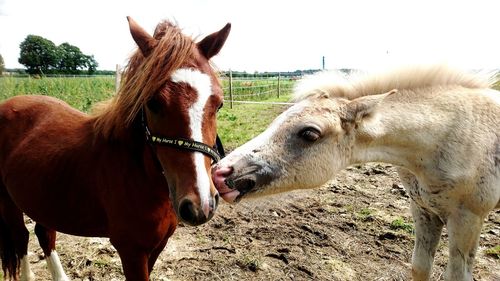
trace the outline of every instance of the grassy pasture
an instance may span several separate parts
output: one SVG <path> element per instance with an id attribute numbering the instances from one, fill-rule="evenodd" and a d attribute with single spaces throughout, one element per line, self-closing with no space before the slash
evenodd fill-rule
<path id="1" fill-rule="evenodd" d="M 0 101 L 16 95 L 28 95 L 33 94 L 53 96 L 65 101 L 72 106 L 87 113 L 93 103 L 104 100 L 110 97 L 114 94 L 114 76 L 96 76 L 94 77 L 47 77 L 41 78 L 19 77 L 0 77 Z"/>
<path id="2" fill-rule="evenodd" d="M 115 90 L 114 77 L 110 76 L 97 76 L 95 77 L 52 77 L 35 79 L 26 77 L 0 77 L 0 101 L 16 95 L 33 94 L 49 95 L 65 101 L 72 106 L 87 113 L 94 103 L 107 99 L 113 96 Z M 229 108 L 227 80 L 222 79 L 226 100 L 225 105 L 218 114 L 218 128 L 219 134 L 227 149 L 233 149 L 252 138 L 265 129 L 270 122 L 283 110 L 284 106 L 256 104 L 234 104 L 233 110 Z M 263 80 L 234 81 L 233 85 L 235 94 L 245 95 L 252 92 L 244 87 L 257 91 L 267 88 L 277 89 L 277 80 L 267 78 Z M 285 101 L 289 99 L 292 80 L 287 82 L 280 81 L 281 86 L 286 85 L 282 89 L 280 99 L 276 97 L 276 92 L 256 97 L 234 97 L 239 100 Z"/>

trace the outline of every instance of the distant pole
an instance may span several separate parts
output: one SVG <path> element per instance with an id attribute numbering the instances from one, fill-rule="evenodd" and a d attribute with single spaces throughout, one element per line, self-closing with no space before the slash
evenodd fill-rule
<path id="1" fill-rule="evenodd" d="M 233 93 L 232 80 L 232 71 L 230 68 L 229 73 L 229 91 L 230 105 L 230 109 L 234 108 L 233 107 L 233 98 L 232 91 Z"/>
<path id="2" fill-rule="evenodd" d="M 322 70 L 325 70 L 325 56 L 322 56 Z"/>
<path id="3" fill-rule="evenodd" d="M 115 79 L 115 93 L 117 93 L 118 92 L 121 81 L 121 68 L 119 64 L 116 64 Z"/>
<path id="4" fill-rule="evenodd" d="M 280 72 L 278 72 L 278 76 L 277 87 L 278 85 L 277 95 L 278 99 L 280 96 L 280 83 L 281 77 Z"/>

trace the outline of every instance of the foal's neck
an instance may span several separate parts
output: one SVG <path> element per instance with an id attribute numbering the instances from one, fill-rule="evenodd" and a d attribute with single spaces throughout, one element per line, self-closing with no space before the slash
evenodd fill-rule
<path id="1" fill-rule="evenodd" d="M 438 107 L 431 103 L 427 103 L 402 101 L 397 99 L 390 99 L 383 102 L 377 110 L 377 113 L 362 122 L 355 132 L 355 138 L 351 163 L 382 162 L 388 163 L 414 170 L 415 166 L 427 159 L 426 155 L 429 155 L 435 148 L 435 144 L 440 137 L 446 130 L 447 119 L 449 116 L 444 115 L 439 111 Z M 436 122 L 437 117 L 440 121 Z"/>

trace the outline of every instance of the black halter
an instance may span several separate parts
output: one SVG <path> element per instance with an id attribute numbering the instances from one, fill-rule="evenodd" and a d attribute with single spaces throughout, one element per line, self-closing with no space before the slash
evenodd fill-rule
<path id="1" fill-rule="evenodd" d="M 144 109 L 141 109 L 141 122 L 144 129 L 147 142 L 151 144 L 154 151 L 154 144 L 163 145 L 169 146 L 181 149 L 196 151 L 203 153 L 209 156 L 213 159 L 213 163 L 217 163 L 221 158 L 225 156 L 224 150 L 220 139 L 218 135 L 216 137 L 216 143 L 213 148 L 206 144 L 197 141 L 181 138 L 171 138 L 160 136 L 153 135 L 150 131 L 147 125 L 145 118 Z"/>

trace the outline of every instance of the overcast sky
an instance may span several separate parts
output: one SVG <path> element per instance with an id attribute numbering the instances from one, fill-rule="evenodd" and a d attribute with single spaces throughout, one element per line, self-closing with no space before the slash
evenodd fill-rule
<path id="1" fill-rule="evenodd" d="M 99 69 L 114 69 L 116 64 L 124 64 L 135 46 L 129 32 L 126 16 L 131 16 L 148 31 L 152 32 L 161 19 L 174 19 L 188 34 L 200 38 L 220 29 L 228 22 L 232 22 L 232 30 L 224 48 L 214 60 L 220 70 L 230 69 L 245 71 L 291 71 L 299 69 L 317 69 L 322 67 L 322 56 L 326 57 L 326 69 L 355 68 L 364 69 L 384 66 L 390 64 L 445 62 L 467 68 L 500 68 L 500 0 L 443 1 L 368 0 L 318 1 L 313 0 L 299 1 L 292 0 L 284 1 L 260 0 L 245 1 L 227 0 L 143 0 L 139 1 L 123 0 L 0 0 L 0 53 L 4 58 L 7 68 L 23 67 L 17 62 L 19 55 L 19 44 L 30 34 L 39 35 L 52 41 L 57 45 L 67 42 L 80 48 L 84 54 L 93 55 L 99 64 Z"/>

